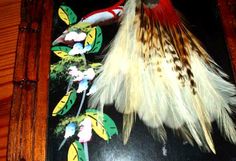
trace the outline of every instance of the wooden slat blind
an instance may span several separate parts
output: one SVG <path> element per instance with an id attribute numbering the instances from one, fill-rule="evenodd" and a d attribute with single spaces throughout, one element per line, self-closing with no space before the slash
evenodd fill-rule
<path id="1" fill-rule="evenodd" d="M 0 2 L 0 6 L 5 6 L 10 5 L 15 3 L 19 3 L 22 1 L 20 0 L 1 0 Z"/>
<path id="2" fill-rule="evenodd" d="M 0 161 L 6 161 L 8 135 L 10 111 L 12 98 L 13 88 L 13 80 L 14 68 L 16 52 L 17 41 L 19 25 L 20 21 L 20 16 L 21 0 L 0 0 L 0 32 L 1 30 L 0 37 Z"/>

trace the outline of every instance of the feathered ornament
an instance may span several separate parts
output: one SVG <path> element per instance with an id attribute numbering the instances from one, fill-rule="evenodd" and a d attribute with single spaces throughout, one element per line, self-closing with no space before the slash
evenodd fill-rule
<path id="1" fill-rule="evenodd" d="M 91 107 L 97 107 L 103 109 L 104 105 L 113 104 L 118 111 L 124 114 L 123 127 L 124 142 L 126 143 L 130 134 L 133 122 L 136 115 L 158 136 L 160 140 L 166 141 L 166 132 L 164 126 L 167 126 L 178 132 L 188 141 L 192 144 L 197 143 L 199 147 L 216 153 L 211 135 L 212 131 L 211 121 L 216 121 L 221 132 L 231 142 L 236 143 L 236 133 L 234 124 L 230 116 L 232 113 L 230 106 L 236 104 L 235 94 L 236 94 L 235 86 L 227 81 L 227 75 L 221 71 L 214 61 L 203 48 L 200 43 L 189 31 L 182 22 L 180 18 L 169 0 L 128 0 L 125 5 L 124 10 L 124 15 L 118 32 L 104 61 L 104 65 L 102 73 L 93 81 L 98 91 L 91 97 L 89 102 Z"/>

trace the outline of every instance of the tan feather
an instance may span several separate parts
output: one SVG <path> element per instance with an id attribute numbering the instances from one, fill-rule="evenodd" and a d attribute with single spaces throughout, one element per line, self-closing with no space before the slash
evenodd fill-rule
<path id="1" fill-rule="evenodd" d="M 133 113 L 129 114 L 124 114 L 123 117 L 123 133 L 122 131 L 123 135 L 123 143 L 126 144 L 127 144 L 132 128 L 134 121 L 134 117 L 135 117 Z"/>
<path id="2" fill-rule="evenodd" d="M 124 16 L 119 30 L 104 61 L 103 71 L 96 79 L 94 83 L 97 88 L 97 92 L 90 98 L 89 103 L 90 107 L 102 107 L 107 104 L 114 104 L 117 110 L 124 114 L 123 125 L 123 135 L 124 143 L 127 143 L 136 114 L 151 129 L 150 131 L 164 142 L 166 138 L 165 125 L 180 133 L 183 137 L 191 143 L 196 142 L 199 147 L 209 150 L 215 153 L 215 150 L 211 135 L 212 131 L 211 122 L 216 120 L 221 131 L 224 136 L 236 144 L 236 133 L 234 125 L 229 115 L 232 113 L 229 104 L 236 105 L 235 93 L 236 94 L 235 86 L 224 79 L 227 75 L 222 72 L 203 48 L 199 42 L 186 28 L 183 24 L 173 25 L 160 23 L 154 18 L 147 16 L 143 10 L 143 5 L 140 1 L 132 0 L 128 0 L 124 8 Z"/>

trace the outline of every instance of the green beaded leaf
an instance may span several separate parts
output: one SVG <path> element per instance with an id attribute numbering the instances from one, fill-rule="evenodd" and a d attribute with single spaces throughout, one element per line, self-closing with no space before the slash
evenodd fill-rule
<path id="1" fill-rule="evenodd" d="M 54 109 L 52 113 L 52 116 L 63 115 L 67 113 L 71 108 L 74 104 L 76 100 L 77 96 L 77 94 L 75 90 L 72 90 L 67 93 L 66 94 L 59 102 Z"/>
<path id="2" fill-rule="evenodd" d="M 108 140 L 111 139 L 112 136 L 116 134 L 117 135 L 118 135 L 118 131 L 116 126 L 114 122 L 108 115 L 101 112 L 97 110 L 93 109 L 88 109 L 85 114 L 89 116 L 94 116 L 92 117 L 97 116 L 95 117 L 99 120 L 97 121 L 102 123 L 108 137 Z"/>
<path id="3" fill-rule="evenodd" d="M 78 141 L 76 141 L 72 143 L 69 148 L 68 153 L 68 161 L 86 161 L 84 150 L 82 144 Z"/>
<path id="4" fill-rule="evenodd" d="M 58 14 L 61 19 L 68 25 L 71 25 L 77 22 L 77 17 L 76 15 L 71 8 L 65 5 L 61 5 L 59 9 L 58 10 Z"/>
<path id="5" fill-rule="evenodd" d="M 90 53 L 95 53 L 99 52 L 100 49 L 102 45 L 103 37 L 101 28 L 98 26 L 96 27 L 95 27 L 88 33 L 86 38 L 85 41 L 85 46 L 87 45 L 91 45 L 91 50 L 87 52 Z"/>
<path id="6" fill-rule="evenodd" d="M 66 46 L 54 46 L 51 48 L 51 52 L 52 51 L 58 56 L 63 59 L 70 57 L 72 57 L 68 54 L 71 49 L 70 47 Z"/>

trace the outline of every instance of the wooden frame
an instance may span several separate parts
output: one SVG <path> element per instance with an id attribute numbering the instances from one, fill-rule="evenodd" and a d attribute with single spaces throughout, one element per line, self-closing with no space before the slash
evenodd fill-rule
<path id="1" fill-rule="evenodd" d="M 48 88 L 50 55 L 52 20 L 53 6 L 53 0 L 22 0 L 21 19 L 19 30 L 16 61 L 15 65 L 14 82 L 13 102 L 12 103 L 8 144 L 8 156 L 7 160 L 16 161 L 41 161 L 46 159 L 47 118 L 48 100 L 47 92 Z"/>
<path id="2" fill-rule="evenodd" d="M 53 0 L 22 0 L 22 10 L 20 30 L 18 38 L 17 53 L 14 78 L 14 86 L 13 99 L 11 111 L 10 126 L 8 145 L 8 156 L 7 160 L 16 161 L 41 161 L 46 160 L 46 150 L 48 106 L 48 89 L 50 53 L 52 20 L 53 4 Z M 236 76 L 236 17 L 235 12 L 236 0 L 218 0 L 219 8 L 221 15 L 225 33 L 225 37 L 228 45 L 228 49 L 231 56 L 233 71 L 234 69 L 234 76 Z"/>

